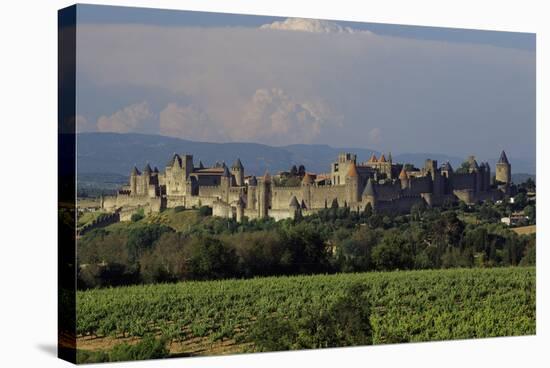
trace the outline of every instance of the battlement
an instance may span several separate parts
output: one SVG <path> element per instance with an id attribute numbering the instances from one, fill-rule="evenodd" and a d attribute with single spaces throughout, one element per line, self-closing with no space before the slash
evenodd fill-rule
<path id="1" fill-rule="evenodd" d="M 135 208 L 141 206 L 153 211 L 159 211 L 163 208 L 182 206 L 190 208 L 204 205 L 217 207 L 213 214 L 240 219 L 245 215 L 252 218 L 271 216 L 278 218 L 293 217 L 288 205 L 294 197 L 304 214 L 335 205 L 362 208 L 367 202 L 382 209 L 405 212 L 416 203 L 426 203 L 430 205 L 437 205 L 448 199 L 455 199 L 470 203 L 479 198 L 495 198 L 505 193 L 510 182 L 510 164 L 503 151 L 497 165 L 496 176 L 499 190 L 490 188 L 490 166 L 485 162 L 477 163 L 473 157 L 468 158 L 468 173 L 455 173 L 448 162 L 439 166 L 437 160 L 427 159 L 421 169 L 412 168 L 405 172 L 406 163 L 393 163 L 391 153 L 374 155 L 361 165 L 357 165 L 357 155 L 347 152 L 339 154 L 330 167 L 330 172 L 320 175 L 308 173 L 300 186 L 278 186 L 272 182 L 269 174 L 257 177 L 257 185 L 250 186 L 246 185 L 245 169 L 238 157 L 230 167 L 219 163 L 211 167 L 205 167 L 200 161 L 198 167 L 194 167 L 192 154 L 175 155 L 169 160 L 164 172 L 152 170 L 148 163 L 141 172 L 135 167 L 131 172 L 128 184 L 119 189 L 116 196 L 102 198 L 102 208 L 110 210 Z M 313 177 L 322 177 L 324 185 L 316 185 Z M 370 179 L 373 184 L 367 185 Z"/>

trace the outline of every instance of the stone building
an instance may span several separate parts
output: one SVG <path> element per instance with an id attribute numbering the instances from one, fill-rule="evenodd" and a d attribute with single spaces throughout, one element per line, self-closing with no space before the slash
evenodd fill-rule
<path id="1" fill-rule="evenodd" d="M 371 156 L 367 162 L 357 163 L 356 154 L 342 153 L 331 166 L 331 171 L 325 175 L 305 174 L 298 186 L 278 186 L 268 173 L 261 177 L 245 176 L 245 169 L 239 158 L 229 167 L 223 162 L 206 168 L 201 162 L 195 167 L 192 155 L 174 155 L 167 164 L 163 173 L 147 164 L 141 173 L 135 166 L 130 173 L 129 184 L 121 188 L 116 195 L 102 198 L 102 207 L 106 210 L 120 213 L 122 220 L 128 219 L 136 209 L 142 208 L 148 213 L 179 206 L 190 208 L 210 206 L 214 216 L 233 218 L 240 222 L 245 217 L 252 219 L 271 217 L 277 220 L 308 214 L 336 205 L 356 211 L 363 211 L 368 203 L 378 212 L 409 213 L 413 205 L 439 206 L 447 201 L 454 202 L 459 200 L 470 204 L 478 201 L 499 199 L 508 192 L 511 181 L 511 166 L 503 151 L 496 166 L 496 176 L 493 184 L 489 163 L 479 163 L 471 155 L 460 169 L 455 171 L 448 161 L 439 167 L 436 160 L 428 159 L 421 169 L 393 162 L 391 155 Z"/>

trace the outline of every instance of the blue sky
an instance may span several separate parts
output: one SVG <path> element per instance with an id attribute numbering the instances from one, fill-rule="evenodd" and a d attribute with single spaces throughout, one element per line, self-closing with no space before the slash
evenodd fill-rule
<path id="1" fill-rule="evenodd" d="M 77 83 L 79 131 L 110 131 L 152 133 L 206 141 L 250 141 L 275 145 L 295 143 L 327 143 L 337 147 L 365 147 L 392 152 L 438 152 L 464 156 L 475 153 L 482 159 L 494 158 L 504 148 L 511 157 L 535 159 L 535 34 L 346 22 L 322 21 L 286 18 L 100 6 L 78 5 Z"/>

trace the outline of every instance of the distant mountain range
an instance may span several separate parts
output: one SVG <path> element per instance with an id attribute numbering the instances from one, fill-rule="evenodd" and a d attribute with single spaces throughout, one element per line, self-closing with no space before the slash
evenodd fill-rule
<path id="1" fill-rule="evenodd" d="M 105 133 L 80 133 L 77 139 L 77 169 L 81 180 L 84 174 L 117 174 L 127 176 L 134 165 L 141 169 L 148 163 L 162 171 L 174 153 L 193 153 L 195 165 L 201 160 L 205 166 L 224 161 L 229 165 L 237 158 L 241 159 L 247 174 L 262 175 L 267 169 L 272 173 L 289 169 L 293 165 L 305 165 L 307 172 L 330 172 L 330 164 L 336 160 L 338 153 L 349 152 L 357 154 L 359 161 L 366 161 L 374 153 L 379 156 L 380 152 L 366 148 L 337 148 L 326 145 L 316 145 L 300 144 L 276 147 L 253 143 L 212 143 L 191 141 L 170 137 L 156 135 Z M 457 157 L 434 153 L 406 153 L 393 155 L 393 161 L 412 164 L 421 168 L 427 158 L 435 159 L 442 163 L 448 160 L 456 169 L 466 158 Z M 515 160 L 511 156 L 512 169 L 514 173 L 535 174 L 535 161 Z M 493 170 L 497 159 L 488 160 Z"/>

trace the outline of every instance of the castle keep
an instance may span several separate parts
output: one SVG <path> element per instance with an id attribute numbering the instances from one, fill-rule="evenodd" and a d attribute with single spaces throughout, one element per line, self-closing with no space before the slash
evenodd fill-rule
<path id="1" fill-rule="evenodd" d="M 491 177 L 491 170 L 487 162 L 479 164 L 472 155 L 456 172 L 447 161 L 439 167 L 436 160 L 427 159 L 423 168 L 418 168 L 393 162 L 391 153 L 378 158 L 373 154 L 367 162 L 359 163 L 355 154 L 342 153 L 331 166 L 329 174 L 319 174 L 305 173 L 301 179 L 301 185 L 295 186 L 278 185 L 277 176 L 272 178 L 267 172 L 263 177 L 246 176 L 244 166 L 238 158 L 229 168 L 225 163 L 217 163 L 211 167 L 205 167 L 201 161 L 195 166 L 192 155 L 174 155 L 167 164 L 163 173 L 147 164 L 141 173 L 135 166 L 130 174 L 129 184 L 121 188 L 116 195 L 102 198 L 102 209 L 120 213 L 121 220 L 126 220 L 138 209 L 142 208 L 148 213 L 179 206 L 187 208 L 210 206 L 214 216 L 233 218 L 240 222 L 245 217 L 252 219 L 271 217 L 277 220 L 311 214 L 321 209 L 336 206 L 362 212 L 369 203 L 377 212 L 408 213 L 415 204 L 427 206 L 439 206 L 448 201 L 454 202 L 459 200 L 470 204 L 482 200 L 495 200 L 501 198 L 509 189 L 511 182 L 511 166 L 503 150 L 497 164 L 495 177 Z"/>

